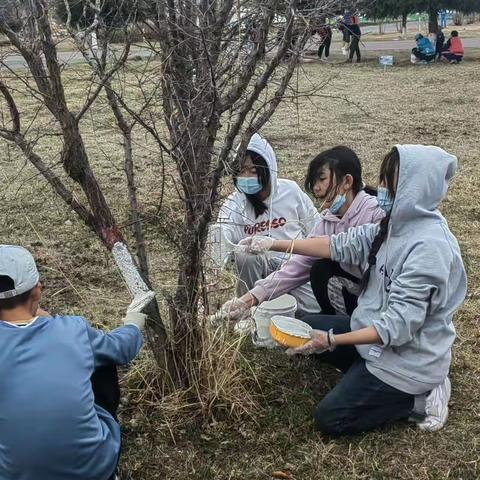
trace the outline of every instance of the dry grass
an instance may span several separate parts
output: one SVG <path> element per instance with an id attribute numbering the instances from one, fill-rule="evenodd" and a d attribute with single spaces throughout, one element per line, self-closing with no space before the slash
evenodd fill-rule
<path id="1" fill-rule="evenodd" d="M 156 380 L 150 356 L 146 351 L 124 379 L 124 405 L 122 416 L 125 436 L 123 462 L 135 480 L 170 479 L 268 479 L 274 470 L 291 470 L 293 479 L 478 479 L 480 426 L 478 395 L 480 388 L 480 347 L 478 302 L 480 274 L 479 207 L 476 199 L 480 186 L 480 167 L 477 141 L 480 115 L 479 63 L 471 61 L 457 66 L 437 65 L 428 68 L 408 66 L 404 55 L 399 66 L 384 74 L 372 58 L 365 66 L 306 64 L 298 76 L 299 83 L 332 80 L 323 97 L 285 103 L 264 130 L 278 153 L 281 175 L 301 182 L 309 160 L 321 150 L 339 144 L 352 145 L 364 162 L 366 180 L 373 183 L 381 157 L 396 143 L 438 144 L 460 157 L 460 171 L 442 208 L 461 244 L 469 276 L 469 297 L 456 319 L 458 334 L 452 370 L 453 393 L 450 420 L 445 429 L 435 434 L 424 434 L 403 423 L 359 437 L 332 441 L 321 437 L 313 431 L 311 412 L 315 404 L 336 382 L 338 374 L 309 360 L 295 362 L 281 354 L 251 350 L 247 344 L 240 350 L 236 344 L 233 354 L 249 360 L 229 364 L 212 355 L 206 359 L 205 370 L 223 372 L 225 384 L 204 384 L 203 402 L 185 407 L 185 398 L 160 398 L 154 395 Z M 125 289 L 103 248 L 50 191 L 13 149 L 0 142 L 2 188 L 0 208 L 2 227 L 0 242 L 20 243 L 35 250 L 47 285 L 47 306 L 55 310 L 81 313 L 101 325 L 116 325 L 128 301 Z M 120 176 L 121 147 L 106 113 L 98 108 L 99 127 L 96 140 L 92 133 L 85 135 L 96 171 L 103 172 L 102 182 L 118 217 L 127 224 L 126 200 L 115 187 Z M 175 264 L 168 254 L 168 246 L 158 239 L 154 220 L 147 227 L 154 285 L 164 286 L 174 278 Z M 144 211 L 153 211 L 159 194 L 152 189 L 152 179 L 159 175 L 159 165 L 142 136 L 137 139 L 142 163 L 140 192 Z M 229 406 L 205 423 L 195 421 L 192 412 L 203 409 L 210 402 Z M 78 103 L 83 87 L 81 71 L 69 73 L 69 97 L 72 104 Z M 232 373 L 252 378 L 245 392 L 230 392 Z M 230 417 L 231 399 L 240 395 L 246 399 L 254 418 L 235 408 Z M 49 140 L 39 145 L 44 154 L 57 159 L 59 146 Z M 26 98 L 21 106 L 28 112 L 31 101 Z"/>

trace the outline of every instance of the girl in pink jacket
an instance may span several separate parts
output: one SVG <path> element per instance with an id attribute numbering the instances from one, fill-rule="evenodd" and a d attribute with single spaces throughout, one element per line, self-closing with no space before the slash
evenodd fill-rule
<path id="1" fill-rule="evenodd" d="M 310 162 L 305 185 L 305 189 L 324 202 L 326 209 L 321 212 L 321 220 L 309 236 L 316 237 L 341 233 L 352 227 L 370 223 L 379 223 L 385 214 L 378 205 L 376 197 L 367 192 L 363 183 L 361 163 L 355 152 L 347 147 L 339 146 L 321 153 Z M 241 297 L 230 300 L 221 308 L 232 320 L 239 320 L 245 317 L 251 307 L 268 300 L 274 299 L 311 281 L 312 289 L 319 304 L 319 312 L 336 314 L 329 293 L 329 285 L 332 277 L 340 278 L 340 289 L 344 299 L 346 313 L 351 313 L 356 305 L 356 299 L 342 283 L 350 282 L 358 283 L 361 276 L 360 270 L 328 260 L 298 255 L 293 255 L 282 267 L 264 279 L 257 282 L 254 288 Z"/>

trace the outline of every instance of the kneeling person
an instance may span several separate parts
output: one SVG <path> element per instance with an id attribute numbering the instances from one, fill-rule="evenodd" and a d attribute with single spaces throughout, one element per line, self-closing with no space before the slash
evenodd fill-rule
<path id="1" fill-rule="evenodd" d="M 2 394 L 0 398 L 0 479 L 42 480 L 113 480 L 119 457 L 121 438 L 119 425 L 116 420 L 116 411 L 119 401 L 119 392 L 116 365 L 127 364 L 138 354 L 143 341 L 141 330 L 146 317 L 141 313 L 127 313 L 123 326 L 107 334 L 92 328 L 84 318 L 76 316 L 51 316 L 38 308 L 42 289 L 34 259 L 28 251 L 18 246 L 0 245 L 0 390 Z"/>
<path id="2" fill-rule="evenodd" d="M 417 46 L 412 50 L 412 62 L 415 63 L 419 60 L 426 62 L 430 62 L 434 60 L 436 55 L 435 50 L 430 40 L 422 35 L 423 34 L 418 33 L 415 37 L 416 42 Z"/>
<path id="3" fill-rule="evenodd" d="M 445 45 L 446 50 L 442 54 L 445 59 L 451 63 L 459 63 L 463 60 L 464 52 L 464 48 L 461 40 L 459 37 L 458 31 L 452 31 L 451 36 L 447 42 L 446 47 Z"/>
<path id="4" fill-rule="evenodd" d="M 223 205 L 218 219 L 223 234 L 231 244 L 238 245 L 246 238 L 257 234 L 266 235 L 279 240 L 286 240 L 306 238 L 320 221 L 320 215 L 310 199 L 294 181 L 277 177 L 277 163 L 276 156 L 269 142 L 258 134 L 254 134 L 248 145 L 245 157 L 242 163 L 240 174 L 234 177 L 234 184 L 237 191 L 231 194 Z M 238 280 L 236 290 L 237 296 L 242 296 L 252 289 L 258 280 L 263 279 L 280 268 L 290 255 L 280 253 L 258 256 L 254 256 L 244 253 L 237 249 L 234 254 Z M 318 306 L 309 283 L 303 281 L 298 287 L 290 291 L 297 301 L 299 315 L 318 312 Z"/>

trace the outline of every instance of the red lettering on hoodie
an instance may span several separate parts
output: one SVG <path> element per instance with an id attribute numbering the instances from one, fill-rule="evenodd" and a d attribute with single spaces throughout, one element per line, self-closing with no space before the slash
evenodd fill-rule
<path id="1" fill-rule="evenodd" d="M 249 236 L 260 234 L 269 230 L 270 225 L 270 221 L 264 221 L 251 225 L 244 225 L 244 233 Z M 274 229 L 280 228 L 286 225 L 287 221 L 283 216 L 279 218 L 273 218 L 271 224 L 271 228 Z"/>

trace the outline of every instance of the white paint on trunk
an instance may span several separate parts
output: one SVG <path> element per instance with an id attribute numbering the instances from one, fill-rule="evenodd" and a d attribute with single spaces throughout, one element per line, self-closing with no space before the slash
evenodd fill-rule
<path id="1" fill-rule="evenodd" d="M 112 255 L 132 296 L 132 297 L 143 296 L 150 290 L 142 278 L 133 260 L 132 256 L 123 242 L 116 242 L 112 249 Z"/>

